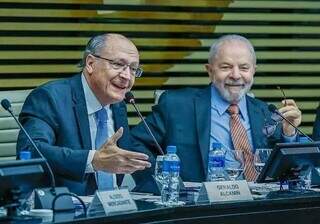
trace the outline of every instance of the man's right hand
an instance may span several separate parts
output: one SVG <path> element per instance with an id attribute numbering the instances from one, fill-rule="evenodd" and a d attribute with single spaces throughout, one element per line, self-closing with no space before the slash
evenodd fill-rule
<path id="1" fill-rule="evenodd" d="M 112 173 L 119 174 L 123 174 L 128 173 L 130 174 L 138 170 L 143 170 L 143 169 L 151 167 L 151 163 L 147 161 L 149 159 L 148 155 L 141 153 L 128 151 L 120 148 L 117 145 L 117 141 L 122 137 L 123 131 L 122 127 L 117 130 L 117 131 L 100 149 L 95 152 L 92 162 L 93 168 L 96 170 L 106 171 Z"/>

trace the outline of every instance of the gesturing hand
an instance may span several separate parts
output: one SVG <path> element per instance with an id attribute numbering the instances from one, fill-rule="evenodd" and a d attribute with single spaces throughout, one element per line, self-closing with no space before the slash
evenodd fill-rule
<path id="1" fill-rule="evenodd" d="M 122 127 L 117 130 L 117 131 L 107 142 L 103 144 L 101 148 L 95 152 L 92 162 L 92 164 L 95 170 L 107 171 L 107 172 L 119 174 L 132 173 L 138 170 L 142 170 L 151 166 L 150 162 L 148 162 L 148 155 L 141 153 L 128 151 L 120 148 L 117 145 L 117 141 L 122 137 L 123 131 Z"/>

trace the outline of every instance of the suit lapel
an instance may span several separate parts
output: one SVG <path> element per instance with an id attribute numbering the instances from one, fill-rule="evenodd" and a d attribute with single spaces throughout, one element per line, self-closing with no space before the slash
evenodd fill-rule
<path id="1" fill-rule="evenodd" d="M 124 107 L 119 103 L 115 103 L 117 104 L 112 104 L 111 107 L 113 115 L 115 130 L 116 131 L 121 127 L 127 126 L 126 125 L 126 112 L 125 107 Z"/>
<path id="2" fill-rule="evenodd" d="M 121 127 L 123 127 L 123 133 L 122 137 L 118 140 L 118 146 L 122 147 L 127 148 L 129 143 L 127 138 L 129 133 L 129 130 L 127 118 L 127 112 L 125 104 L 122 102 L 114 104 L 112 104 L 111 107 L 113 115 L 114 124 L 115 132 Z"/>
<path id="3" fill-rule="evenodd" d="M 127 113 L 125 105 L 122 103 L 111 104 L 111 109 L 113 114 L 114 126 L 115 132 L 121 127 L 123 127 L 124 130 L 123 135 L 118 141 L 118 143 L 117 145 L 122 148 L 127 149 L 129 143 L 126 141 L 129 131 L 127 120 Z M 122 186 L 121 185 L 124 175 L 120 174 L 117 174 L 117 185 L 120 186 Z"/>
<path id="4" fill-rule="evenodd" d="M 198 95 L 196 96 L 194 105 L 195 107 L 196 124 L 197 128 L 197 135 L 199 142 L 200 151 L 202 159 L 205 175 L 206 177 L 207 173 L 207 168 L 208 156 L 209 148 L 210 126 L 211 128 L 210 122 L 211 118 L 210 120 L 211 94 L 211 86 L 208 87 L 200 91 Z"/>
<path id="5" fill-rule="evenodd" d="M 76 116 L 77 120 L 77 124 L 78 124 L 82 142 L 83 146 L 84 149 L 88 149 L 88 150 L 92 148 L 91 141 L 89 123 L 88 118 L 88 114 L 85 99 L 83 88 L 81 81 L 81 75 L 78 75 L 71 79 L 71 84 L 73 97 L 74 105 L 74 109 Z"/>
<path id="6" fill-rule="evenodd" d="M 257 105 L 257 101 L 254 98 L 246 96 L 247 102 L 247 109 L 249 117 L 252 138 L 254 150 L 257 148 L 262 148 L 266 146 L 267 144 L 267 140 L 262 131 L 264 126 L 265 120 L 264 122 L 265 115 L 259 105 Z"/>

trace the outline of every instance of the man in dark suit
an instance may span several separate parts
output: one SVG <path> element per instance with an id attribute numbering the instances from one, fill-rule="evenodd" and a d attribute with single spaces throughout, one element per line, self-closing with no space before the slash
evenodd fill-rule
<path id="1" fill-rule="evenodd" d="M 244 171 L 246 176 L 246 167 L 248 172 L 247 180 L 252 181 L 256 178 L 256 174 L 251 175 L 254 151 L 258 148 L 270 148 L 275 142 L 284 141 L 294 141 L 296 137 L 295 129 L 284 121 L 270 137 L 262 132 L 267 123 L 272 123 L 271 114 L 266 103 L 247 95 L 253 83 L 253 77 L 256 70 L 256 57 L 252 44 L 244 37 L 237 35 L 227 35 L 217 40 L 210 49 L 208 64 L 205 66 L 212 83 L 204 89 L 194 89 L 190 88 L 165 92 L 161 95 L 158 105 L 153 106 L 152 113 L 146 120 L 159 143 L 164 150 L 169 145 L 177 145 L 177 153 L 181 161 L 180 177 L 185 181 L 195 181 L 200 182 L 206 180 L 209 148 L 213 142 L 221 142 L 225 150 L 241 150 L 245 152 L 247 163 Z M 141 123 L 131 131 L 136 151 L 146 152 L 151 156 L 156 157 L 156 149 L 151 139 Z M 285 117 L 298 126 L 301 121 L 301 113 L 293 100 L 286 100 L 279 110 Z M 153 167 L 141 172 L 136 172 L 134 176 L 136 183 L 140 184 L 140 190 L 149 190 L 142 187 L 153 172 Z M 233 115 L 231 108 L 238 108 L 234 113 L 241 125 L 242 134 L 232 133 L 231 119 Z M 226 166 L 234 160 L 227 155 Z M 235 129 L 235 133 L 240 129 L 239 125 Z"/>
<path id="2" fill-rule="evenodd" d="M 134 44 L 124 36 L 117 34 L 106 34 L 93 37 L 88 43 L 81 63 L 82 73 L 70 78 L 47 83 L 33 90 L 26 100 L 21 112 L 19 119 L 36 143 L 42 153 L 47 159 L 53 170 L 58 185 L 67 186 L 69 190 L 80 195 L 93 194 L 97 187 L 103 190 L 111 189 L 121 182 L 121 176 L 116 180 L 115 174 L 131 173 L 149 167 L 148 156 L 144 154 L 123 150 L 129 148 L 131 141 L 127 119 L 127 113 L 126 106 L 123 100 L 126 92 L 132 88 L 136 77 L 140 76 L 142 71 L 139 65 L 139 53 Z M 18 139 L 17 152 L 27 148 L 33 150 L 25 135 L 20 131 Z"/>

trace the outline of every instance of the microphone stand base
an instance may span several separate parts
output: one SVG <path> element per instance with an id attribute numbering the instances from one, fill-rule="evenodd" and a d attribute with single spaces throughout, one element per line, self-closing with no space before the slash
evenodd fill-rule
<path id="1" fill-rule="evenodd" d="M 65 193 L 70 193 L 67 187 L 55 187 L 55 194 L 53 193 L 53 189 L 51 188 L 43 188 L 35 189 L 35 198 L 34 205 L 35 209 L 53 209 L 52 207 L 52 203 L 55 197 L 60 194 Z M 72 200 L 72 197 L 68 195 L 64 195 L 66 196 L 62 196 L 56 200 L 55 206 L 54 210 L 58 211 L 73 210 L 76 208 L 75 207 Z"/>

